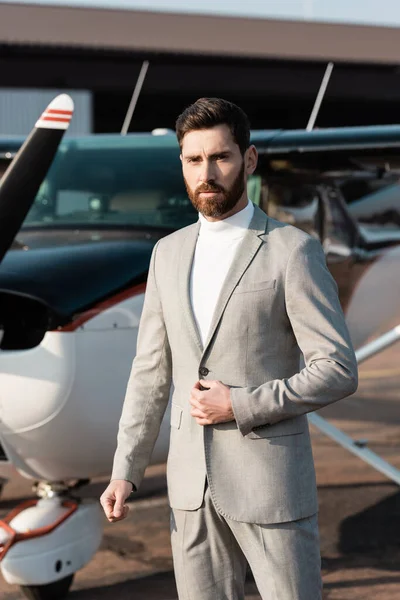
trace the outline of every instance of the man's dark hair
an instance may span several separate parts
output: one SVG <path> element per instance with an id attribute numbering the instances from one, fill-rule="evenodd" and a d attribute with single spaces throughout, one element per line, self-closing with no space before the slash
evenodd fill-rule
<path id="1" fill-rule="evenodd" d="M 181 149 L 184 135 L 190 131 L 208 129 L 220 125 L 227 125 L 229 128 L 236 143 L 239 146 L 242 156 L 250 145 L 250 122 L 245 112 L 239 107 L 233 103 L 223 99 L 217 98 L 200 98 L 193 104 L 186 108 L 178 118 L 176 122 L 176 135 Z"/>

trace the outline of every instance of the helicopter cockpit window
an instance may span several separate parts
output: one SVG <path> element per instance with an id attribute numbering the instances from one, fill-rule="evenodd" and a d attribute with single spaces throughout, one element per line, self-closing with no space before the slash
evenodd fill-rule
<path id="1" fill-rule="evenodd" d="M 114 226 L 153 227 L 169 229 L 177 229 L 197 221 L 198 215 L 187 196 L 182 176 L 178 146 L 165 147 L 152 145 L 138 147 L 137 141 L 132 141 L 132 148 L 126 143 L 116 142 L 115 138 L 100 145 L 97 140 L 81 141 L 71 140 L 63 143 L 22 227 L 63 225 L 86 226 Z"/>
<path id="2" fill-rule="evenodd" d="M 59 190 L 57 193 L 57 201 L 56 203 L 58 216 L 64 216 L 73 214 L 77 212 L 86 212 L 89 208 L 90 192 L 70 190 Z"/>
<path id="3" fill-rule="evenodd" d="M 89 138 L 78 140 L 67 140 L 61 144 L 51 167 L 40 188 L 34 203 L 22 227 L 71 226 L 79 227 L 102 226 L 152 227 L 170 229 L 177 229 L 198 221 L 198 215 L 188 197 L 183 180 L 178 145 L 167 145 L 165 140 L 157 141 L 133 137 L 122 140 L 111 138 L 107 139 Z M 260 205 L 261 189 L 261 177 L 257 173 L 249 177 L 247 189 L 249 197 L 255 204 Z"/>

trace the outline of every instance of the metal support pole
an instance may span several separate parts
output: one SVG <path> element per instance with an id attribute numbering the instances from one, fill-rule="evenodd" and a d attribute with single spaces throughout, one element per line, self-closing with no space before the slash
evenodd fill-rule
<path id="1" fill-rule="evenodd" d="M 315 103 L 306 128 L 307 131 L 311 131 L 313 129 L 325 92 L 328 85 L 329 81 L 334 65 L 332 62 L 329 62 L 326 69 Z"/>
<path id="2" fill-rule="evenodd" d="M 393 466 L 378 455 L 350 437 L 345 434 L 316 413 L 308 414 L 309 422 L 323 433 L 335 441 L 344 448 L 357 456 L 396 483 L 400 485 L 400 470 Z"/>
<path id="3" fill-rule="evenodd" d="M 138 78 L 127 112 L 121 131 L 121 135 L 126 135 L 128 131 L 137 102 L 146 76 L 149 64 L 149 61 L 143 61 L 141 69 Z"/>
<path id="4" fill-rule="evenodd" d="M 357 456 L 390 479 L 400 485 L 400 470 L 393 466 L 378 455 L 367 448 L 365 443 L 358 442 L 347 435 L 316 413 L 309 413 L 308 418 L 309 422 L 323 433 L 332 439 L 344 448 Z M 370 357 L 382 351 L 400 339 L 400 324 L 394 328 L 371 342 L 363 346 L 356 351 L 356 356 L 358 364 Z"/>
<path id="5" fill-rule="evenodd" d="M 388 332 L 382 335 L 378 338 L 367 344 L 358 349 L 355 354 L 357 359 L 358 364 L 359 364 L 374 355 L 385 349 L 400 339 L 400 324 Z"/>

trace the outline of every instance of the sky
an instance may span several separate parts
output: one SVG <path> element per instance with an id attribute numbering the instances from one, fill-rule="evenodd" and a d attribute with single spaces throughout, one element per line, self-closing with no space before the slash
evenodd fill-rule
<path id="1" fill-rule="evenodd" d="M 181 0 L 5 0 L 9 3 L 77 6 L 148 10 L 208 14 L 214 14 L 284 19 L 356 23 L 363 24 L 400 26 L 400 0 L 245 0 Z"/>

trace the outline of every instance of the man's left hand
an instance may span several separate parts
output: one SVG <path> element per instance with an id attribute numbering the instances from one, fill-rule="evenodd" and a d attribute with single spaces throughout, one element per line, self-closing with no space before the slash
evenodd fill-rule
<path id="1" fill-rule="evenodd" d="M 226 422 L 234 420 L 234 415 L 231 402 L 230 393 L 230 389 L 219 381 L 207 380 L 201 380 L 196 383 L 191 392 L 190 401 L 192 407 L 191 414 L 199 425 L 209 425 Z M 210 389 L 201 390 L 201 387 Z"/>

